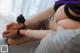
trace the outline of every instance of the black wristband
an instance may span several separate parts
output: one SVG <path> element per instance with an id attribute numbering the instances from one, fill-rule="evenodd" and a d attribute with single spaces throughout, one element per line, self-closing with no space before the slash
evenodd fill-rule
<path id="1" fill-rule="evenodd" d="M 25 28 L 25 23 L 23 23 L 23 28 L 20 29 L 23 29 Z"/>
<path id="2" fill-rule="evenodd" d="M 17 30 L 17 31 L 14 37 L 11 38 L 16 39 L 17 39 L 22 37 L 19 31 L 22 29 L 25 29 L 25 23 L 24 25 L 25 20 L 24 16 L 22 14 L 17 17 L 17 22 L 23 24 L 23 27 Z"/>
<path id="3" fill-rule="evenodd" d="M 17 31 L 17 35 L 20 35 L 20 30 L 22 29 L 18 29 Z"/>

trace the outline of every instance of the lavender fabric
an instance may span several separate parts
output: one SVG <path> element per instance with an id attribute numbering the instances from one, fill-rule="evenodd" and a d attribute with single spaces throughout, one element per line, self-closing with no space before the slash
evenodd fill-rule
<path id="1" fill-rule="evenodd" d="M 80 0 L 59 0 L 56 2 L 60 3 L 71 4 L 80 4 Z"/>

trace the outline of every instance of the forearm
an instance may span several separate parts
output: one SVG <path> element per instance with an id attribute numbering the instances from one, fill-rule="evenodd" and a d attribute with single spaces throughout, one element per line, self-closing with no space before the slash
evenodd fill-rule
<path id="1" fill-rule="evenodd" d="M 43 38 L 49 33 L 50 33 L 51 30 L 20 30 L 20 34 L 22 34 L 26 36 L 27 37 L 38 39 L 42 39 Z"/>
<path id="2" fill-rule="evenodd" d="M 54 9 L 55 8 L 52 7 L 48 8 L 48 9 L 37 14 L 30 19 L 29 19 L 29 23 L 32 25 L 36 24 L 36 25 L 42 21 L 43 21 L 53 16 L 55 12 L 54 13 Z M 26 26 L 28 21 L 25 21 L 25 24 Z"/>
<path id="3" fill-rule="evenodd" d="M 20 30 L 20 34 L 25 35 L 23 36 L 26 36 L 19 39 L 12 39 L 8 38 L 7 43 L 12 45 L 16 45 L 21 44 L 28 43 L 32 42 L 36 40 L 40 40 L 46 36 L 47 36 L 47 34 L 52 30 Z"/>

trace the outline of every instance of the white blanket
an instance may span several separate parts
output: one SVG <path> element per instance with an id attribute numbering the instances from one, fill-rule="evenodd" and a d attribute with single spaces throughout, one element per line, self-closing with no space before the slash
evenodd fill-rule
<path id="1" fill-rule="evenodd" d="M 76 34 L 79 34 L 80 33 L 80 29 L 73 29 L 69 30 L 71 29 L 66 29 L 66 30 L 62 28 L 58 28 L 56 32 L 52 32 L 49 34 L 44 38 L 43 39 L 37 48 L 35 49 L 34 53 L 61 53 L 61 52 L 67 44 L 72 38 L 76 36 Z"/>

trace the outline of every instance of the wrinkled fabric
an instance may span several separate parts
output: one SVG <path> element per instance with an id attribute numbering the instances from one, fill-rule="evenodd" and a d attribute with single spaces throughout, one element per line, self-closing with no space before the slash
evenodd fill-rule
<path id="1" fill-rule="evenodd" d="M 35 50 L 34 53 L 61 53 L 62 52 L 64 48 L 72 38 L 76 36 L 76 34 L 79 34 L 80 33 L 80 29 L 76 29 L 70 30 L 68 29 L 66 30 L 62 28 L 58 28 L 56 32 L 53 32 L 49 33 L 46 37 L 42 39 L 39 45 Z"/>
<path id="2" fill-rule="evenodd" d="M 80 53 L 80 34 L 78 34 L 73 38 L 72 39 L 68 44 L 67 44 L 62 52 L 63 53 Z"/>
<path id="3" fill-rule="evenodd" d="M 37 43 L 37 41 L 33 43 L 30 45 L 24 44 L 15 46 L 11 45 L 9 45 L 9 46 L 8 49 L 9 47 L 9 52 L 7 53 L 63 53 L 61 52 L 65 50 L 64 49 L 66 46 L 70 41 L 70 40 L 76 36 L 76 34 L 79 34 L 80 33 L 80 29 L 74 29 L 72 30 L 68 29 L 66 30 L 62 28 L 58 28 L 56 31 L 56 32 L 51 31 L 46 37 L 41 40 L 40 45 L 38 41 Z M 6 44 L 5 39 L 1 39 L 0 41 L 0 45 L 7 45 L 7 42 Z"/>

